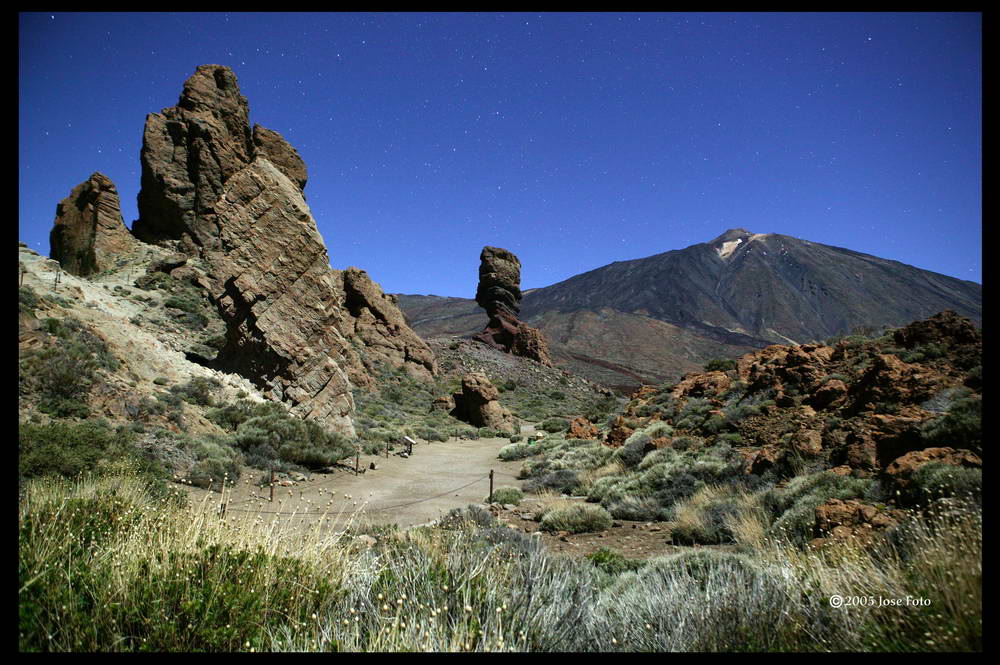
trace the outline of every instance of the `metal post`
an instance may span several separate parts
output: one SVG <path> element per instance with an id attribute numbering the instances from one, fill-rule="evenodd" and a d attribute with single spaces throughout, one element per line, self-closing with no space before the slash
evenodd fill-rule
<path id="1" fill-rule="evenodd" d="M 489 494 L 488 503 L 493 503 L 494 477 L 494 471 L 495 470 L 491 469 L 489 474 L 490 488 Z"/>
<path id="2" fill-rule="evenodd" d="M 273 502 L 275 478 L 274 474 L 273 465 L 270 469 L 270 502 Z"/>

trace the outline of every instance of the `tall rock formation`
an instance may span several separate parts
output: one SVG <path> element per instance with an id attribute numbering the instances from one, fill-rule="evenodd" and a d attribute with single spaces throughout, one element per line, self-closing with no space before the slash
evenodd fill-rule
<path id="1" fill-rule="evenodd" d="M 485 329 L 472 337 L 476 340 L 503 351 L 534 360 L 546 366 L 551 366 L 547 343 L 541 333 L 518 319 L 522 295 L 520 289 L 520 261 L 514 254 L 505 249 L 487 246 L 482 249 L 476 301 L 488 314 L 489 321 Z"/>
<path id="2" fill-rule="evenodd" d="M 295 414 L 322 421 L 341 432 L 353 434 L 351 387 L 372 387 L 380 364 L 401 368 L 418 379 L 428 379 L 437 371 L 432 351 L 406 324 L 396 304 L 362 271 L 352 267 L 345 271 L 332 270 L 326 247 L 302 195 L 308 173 L 298 153 L 277 133 L 259 126 L 249 129 L 247 104 L 230 69 L 216 65 L 203 65 L 186 82 L 178 106 L 147 116 L 142 153 L 142 188 L 134 233 L 143 240 L 168 245 L 201 259 L 206 269 L 191 279 L 205 287 L 227 325 L 226 341 L 214 362 L 218 369 L 243 374 L 273 398 L 289 404 Z"/>
<path id="3" fill-rule="evenodd" d="M 139 245 L 125 226 L 120 211 L 119 197 L 114 183 L 105 175 L 95 171 L 90 178 L 73 189 L 68 197 L 58 204 L 54 226 L 50 233 L 51 258 L 58 261 L 66 272 L 80 276 L 87 276 L 114 267 L 116 259 L 135 251 Z"/>

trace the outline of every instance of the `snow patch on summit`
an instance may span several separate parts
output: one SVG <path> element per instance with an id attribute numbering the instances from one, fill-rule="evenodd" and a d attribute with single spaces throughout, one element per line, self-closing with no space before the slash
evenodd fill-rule
<path id="1" fill-rule="evenodd" d="M 743 241 L 742 237 L 735 240 L 723 242 L 722 247 L 715 248 L 720 258 L 725 259 L 729 257 Z"/>

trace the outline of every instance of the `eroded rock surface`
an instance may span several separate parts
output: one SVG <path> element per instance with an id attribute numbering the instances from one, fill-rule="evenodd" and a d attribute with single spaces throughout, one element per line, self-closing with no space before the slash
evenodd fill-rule
<path id="1" fill-rule="evenodd" d="M 552 366 L 547 343 L 539 330 L 529 326 L 518 319 L 522 295 L 520 289 L 520 261 L 514 254 L 505 249 L 487 246 L 481 252 L 476 302 L 488 313 L 489 321 L 485 329 L 472 338 L 505 352 L 532 359 L 546 366 Z"/>
<path id="2" fill-rule="evenodd" d="M 510 433 L 514 433 L 516 429 L 513 417 L 498 401 L 499 391 L 484 374 L 474 372 L 465 375 L 462 380 L 462 391 L 454 393 L 453 397 L 456 407 L 450 414 L 477 427 L 488 427 L 495 430 Z"/>
<path id="3" fill-rule="evenodd" d="M 120 200 L 114 183 L 105 175 L 95 171 L 90 178 L 73 189 L 69 196 L 58 204 L 54 226 L 50 233 L 51 258 L 59 261 L 63 270 L 78 276 L 86 276 L 112 268 L 117 261 L 134 252 L 139 245 L 125 226 L 120 211 Z"/>
<path id="4" fill-rule="evenodd" d="M 272 398 L 287 403 L 296 415 L 322 421 L 336 430 L 352 435 L 353 387 L 372 388 L 380 365 L 400 368 L 418 379 L 428 380 L 437 371 L 432 350 L 409 328 L 396 304 L 362 269 L 332 270 L 326 247 L 302 195 L 308 172 L 296 150 L 278 133 L 256 125 L 251 132 L 247 100 L 241 94 L 233 71 L 218 65 L 203 65 L 187 80 L 178 105 L 147 116 L 142 153 L 142 182 L 135 233 L 142 240 L 175 248 L 180 254 L 200 258 L 203 268 L 179 260 L 164 271 L 206 288 L 227 326 L 226 341 L 213 363 L 216 368 L 245 376 Z"/>

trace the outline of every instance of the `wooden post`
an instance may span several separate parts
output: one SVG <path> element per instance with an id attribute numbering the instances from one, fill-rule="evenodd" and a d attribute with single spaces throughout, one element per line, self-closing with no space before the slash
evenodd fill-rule
<path id="1" fill-rule="evenodd" d="M 273 502 L 275 478 L 274 474 L 273 465 L 270 469 L 270 502 Z"/>
<path id="2" fill-rule="evenodd" d="M 359 464 L 360 448 L 356 448 L 356 457 L 355 472 L 356 476 L 359 475 Z"/>
<path id="3" fill-rule="evenodd" d="M 389 457 L 389 452 L 390 444 L 388 440 L 387 439 L 386 446 L 385 455 L 388 460 Z"/>
<path id="4" fill-rule="evenodd" d="M 226 510 L 225 490 L 226 478 L 228 476 L 224 475 L 221 486 L 221 501 L 219 515 L 220 515 L 220 519 L 224 519 Z"/>
<path id="5" fill-rule="evenodd" d="M 495 470 L 491 469 L 489 474 L 490 488 L 489 494 L 488 503 L 492 503 L 493 499 L 494 481 L 494 471 Z"/>

